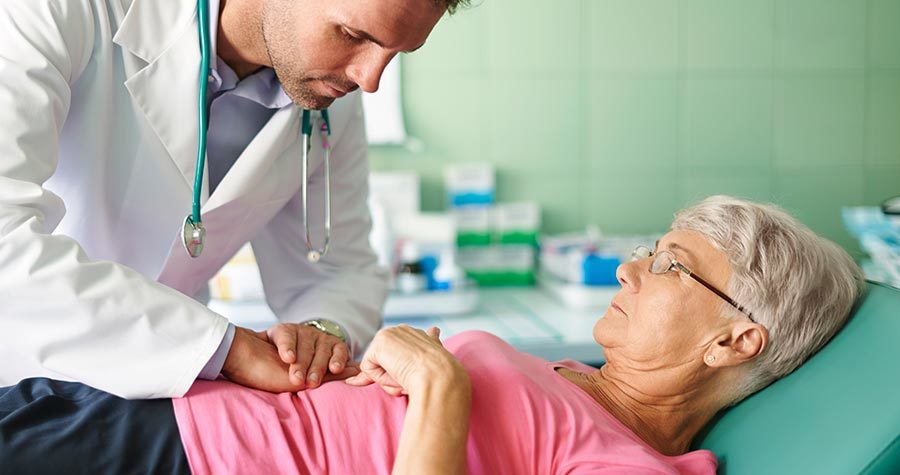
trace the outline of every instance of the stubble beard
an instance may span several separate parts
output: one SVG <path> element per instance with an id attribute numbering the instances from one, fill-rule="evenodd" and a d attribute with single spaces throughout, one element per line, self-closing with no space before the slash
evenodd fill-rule
<path id="1" fill-rule="evenodd" d="M 290 44 L 277 34 L 280 24 L 269 24 L 275 22 L 274 18 L 286 18 L 285 11 L 280 14 L 274 14 L 270 11 L 266 11 L 261 24 L 263 43 L 270 62 L 282 88 L 286 94 L 294 103 L 303 108 L 319 110 L 327 108 L 334 102 L 335 98 L 321 95 L 312 88 L 312 82 L 320 79 L 306 77 L 295 65 L 283 60 L 277 52 L 289 50 L 286 45 Z M 280 48 L 283 44 L 286 48 Z"/>

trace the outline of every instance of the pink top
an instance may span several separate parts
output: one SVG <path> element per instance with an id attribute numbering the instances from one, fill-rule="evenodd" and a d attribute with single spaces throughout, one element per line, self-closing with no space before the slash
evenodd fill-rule
<path id="1" fill-rule="evenodd" d="M 714 455 L 705 449 L 674 457 L 664 456 L 651 448 L 586 394 L 553 369 L 560 366 L 586 373 L 595 369 L 568 359 L 555 364 L 518 351 L 490 333 L 471 331 L 446 340 L 445 347 L 455 355 L 470 374 L 473 395 L 467 453 L 468 472 L 474 474 L 622 473 L 639 474 L 715 474 L 717 463 Z M 255 473 L 390 473 L 396 452 L 406 408 L 406 398 L 388 396 L 376 385 L 358 388 L 339 382 L 328 383 L 316 389 L 297 393 L 270 394 L 222 381 L 197 381 L 185 397 L 173 400 L 175 413 L 190 467 L 195 474 Z"/>

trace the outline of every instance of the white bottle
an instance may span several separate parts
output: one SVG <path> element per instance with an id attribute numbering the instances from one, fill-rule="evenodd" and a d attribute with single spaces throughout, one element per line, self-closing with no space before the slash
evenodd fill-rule
<path id="1" fill-rule="evenodd" d="M 456 264 L 454 251 L 451 247 L 441 252 L 438 265 L 435 269 L 433 274 L 436 290 L 453 290 L 462 285 L 465 280 L 465 272 Z"/>
<path id="2" fill-rule="evenodd" d="M 428 285 L 427 279 L 419 262 L 420 260 L 419 249 L 415 242 L 407 241 L 403 243 L 401 251 L 401 261 L 396 278 L 395 283 L 396 289 L 402 293 L 408 294 L 420 292 L 426 290 Z"/>

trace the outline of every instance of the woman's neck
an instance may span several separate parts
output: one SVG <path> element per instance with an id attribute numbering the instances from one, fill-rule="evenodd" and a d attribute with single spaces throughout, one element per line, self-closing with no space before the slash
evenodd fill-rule
<path id="1" fill-rule="evenodd" d="M 704 396 L 699 385 L 686 384 L 672 390 L 649 394 L 640 390 L 638 385 L 631 385 L 604 366 L 591 374 L 579 373 L 562 368 L 559 373 L 582 389 L 616 418 L 650 446 L 664 455 L 679 455 L 688 451 L 692 440 L 720 408 Z"/>

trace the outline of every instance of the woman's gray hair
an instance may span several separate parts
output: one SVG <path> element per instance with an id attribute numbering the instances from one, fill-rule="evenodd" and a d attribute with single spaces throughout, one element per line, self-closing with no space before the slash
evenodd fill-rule
<path id="1" fill-rule="evenodd" d="M 817 235 L 804 225 L 775 205 L 760 204 L 728 196 L 710 196 L 696 205 L 677 213 L 672 226 L 672 230 L 691 230 L 701 234 L 728 256 L 732 271 L 727 293 L 752 313 L 754 319 L 769 330 L 769 343 L 762 353 L 752 362 L 746 377 L 736 388 L 729 403 L 733 404 L 793 371 L 829 341 L 845 323 L 856 301 L 865 289 L 864 278 L 859 268 L 845 251 L 832 242 Z M 743 314 L 724 303 L 725 317 L 732 317 Z"/>

